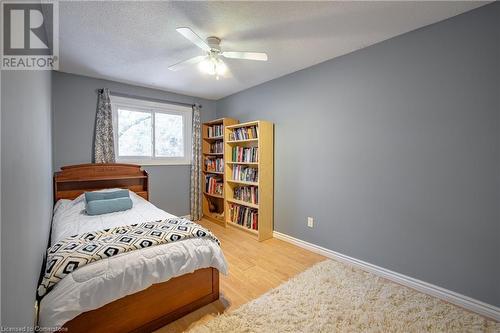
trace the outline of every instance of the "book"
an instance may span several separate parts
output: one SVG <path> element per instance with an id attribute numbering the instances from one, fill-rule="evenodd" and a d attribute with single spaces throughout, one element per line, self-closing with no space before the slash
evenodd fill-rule
<path id="1" fill-rule="evenodd" d="M 230 210 L 229 215 L 230 221 L 237 224 L 253 230 L 258 230 L 258 210 L 240 205 L 232 203 L 229 205 Z"/>
<path id="2" fill-rule="evenodd" d="M 258 162 L 258 147 L 243 147 L 237 146 L 232 148 L 232 161 L 235 162 Z"/>
<path id="3" fill-rule="evenodd" d="M 218 141 L 210 144 L 209 152 L 212 153 L 223 153 L 224 151 L 224 142 L 222 141 Z"/>
<path id="4" fill-rule="evenodd" d="M 224 172 L 224 162 L 223 158 L 214 158 L 206 157 L 205 160 L 205 171 L 210 172 Z"/>
<path id="5" fill-rule="evenodd" d="M 258 180 L 258 169 L 241 165 L 235 165 L 233 166 L 232 175 L 232 179 L 235 180 L 253 182 L 257 182 Z"/>
<path id="6" fill-rule="evenodd" d="M 238 186 L 233 189 L 233 195 L 234 199 L 254 204 L 258 204 L 258 187 L 256 186 Z"/>
<path id="7" fill-rule="evenodd" d="M 244 140 L 253 139 L 257 139 L 258 137 L 258 130 L 257 126 L 250 126 L 246 127 L 243 127 L 234 129 L 230 134 L 230 140 L 233 141 Z"/>
<path id="8" fill-rule="evenodd" d="M 205 176 L 205 192 L 209 194 L 213 194 L 223 196 L 223 181 L 222 177 L 218 175 L 211 174 Z"/>
<path id="9" fill-rule="evenodd" d="M 213 125 L 208 127 L 207 130 L 208 130 L 207 137 L 210 138 L 215 137 L 219 137 L 223 135 L 223 128 L 224 128 L 223 124 L 216 124 L 218 125 Z"/>

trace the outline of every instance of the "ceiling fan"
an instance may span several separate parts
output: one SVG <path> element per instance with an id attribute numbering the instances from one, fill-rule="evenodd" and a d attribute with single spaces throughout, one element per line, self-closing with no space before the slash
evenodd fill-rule
<path id="1" fill-rule="evenodd" d="M 227 65 L 222 61 L 221 57 L 235 59 L 267 61 L 268 57 L 266 53 L 255 52 L 225 51 L 223 52 L 220 47 L 221 39 L 216 37 L 208 37 L 205 41 L 196 34 L 189 28 L 185 27 L 180 27 L 175 30 L 201 49 L 206 52 L 206 55 L 197 56 L 187 60 L 182 61 L 168 67 L 168 70 L 177 71 L 191 65 L 199 64 L 199 69 L 204 72 L 211 75 L 215 75 L 217 80 L 227 72 Z"/>

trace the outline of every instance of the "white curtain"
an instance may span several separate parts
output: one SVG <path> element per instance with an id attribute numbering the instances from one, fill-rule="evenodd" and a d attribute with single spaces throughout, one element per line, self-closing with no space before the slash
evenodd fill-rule
<path id="1" fill-rule="evenodd" d="M 202 218 L 201 199 L 202 201 L 201 192 L 201 133 L 200 110 L 198 106 L 194 105 L 193 107 L 192 128 L 192 160 L 191 169 L 190 204 L 190 210 L 191 220 L 198 221 Z"/>
<path id="2" fill-rule="evenodd" d="M 96 121 L 94 141 L 94 163 L 114 163 L 115 161 L 114 143 L 113 128 L 111 104 L 109 94 L 109 89 L 105 88 L 98 91 L 98 96 L 96 117 Z"/>

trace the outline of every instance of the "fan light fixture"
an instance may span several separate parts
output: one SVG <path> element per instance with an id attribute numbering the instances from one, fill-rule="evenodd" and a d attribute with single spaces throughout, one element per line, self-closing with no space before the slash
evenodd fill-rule
<path id="1" fill-rule="evenodd" d="M 198 64 L 198 67 L 201 72 L 214 76 L 218 81 L 228 70 L 226 65 L 221 58 L 261 61 L 267 61 L 268 57 L 266 53 L 258 52 L 222 51 L 220 45 L 222 40 L 214 36 L 206 38 L 206 41 L 202 39 L 197 35 L 188 27 L 180 27 L 175 30 L 178 32 L 195 45 L 204 51 L 205 55 L 198 56 L 179 62 L 168 67 L 169 70 L 173 71 L 177 71 L 191 65 Z"/>
<path id="2" fill-rule="evenodd" d="M 227 67 L 225 63 L 219 58 L 215 56 L 209 56 L 200 62 L 198 66 L 201 72 L 211 75 L 215 75 L 216 79 L 219 80 L 220 76 L 223 76 L 227 71 Z"/>

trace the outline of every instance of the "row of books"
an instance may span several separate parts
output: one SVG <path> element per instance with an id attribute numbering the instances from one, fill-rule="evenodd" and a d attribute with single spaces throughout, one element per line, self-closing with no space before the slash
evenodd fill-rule
<path id="1" fill-rule="evenodd" d="M 235 162 L 258 162 L 258 147 L 247 147 L 249 148 L 237 146 L 232 148 L 232 161 Z"/>
<path id="2" fill-rule="evenodd" d="M 223 180 L 221 176 L 211 174 L 213 175 L 206 175 L 205 178 L 205 192 L 209 194 L 223 195 Z"/>
<path id="3" fill-rule="evenodd" d="M 234 199 L 254 204 L 258 204 L 258 187 L 256 186 L 237 186 L 239 187 L 235 187 L 233 191 L 233 195 Z"/>
<path id="4" fill-rule="evenodd" d="M 209 172 L 224 172 L 224 162 L 223 158 L 205 158 L 205 170 Z"/>
<path id="5" fill-rule="evenodd" d="M 208 127 L 208 131 L 207 135 L 209 138 L 214 137 L 218 137 L 223 135 L 223 128 L 224 128 L 222 124 L 218 124 L 220 125 L 213 125 Z"/>
<path id="6" fill-rule="evenodd" d="M 257 126 L 248 126 L 250 127 L 246 127 L 238 128 L 234 129 L 232 133 L 230 133 L 230 140 L 233 141 L 241 140 L 254 139 L 258 138 L 258 131 Z"/>
<path id="7" fill-rule="evenodd" d="M 250 167 L 239 165 L 235 165 L 233 166 L 232 175 L 232 179 L 235 180 L 245 181 L 252 182 L 257 182 L 258 180 L 258 169 Z"/>
<path id="8" fill-rule="evenodd" d="M 210 153 L 223 153 L 224 149 L 224 145 L 223 141 L 216 141 L 218 142 L 211 143 L 210 146 Z"/>
<path id="9" fill-rule="evenodd" d="M 230 211 L 229 213 L 230 221 L 253 230 L 258 230 L 258 210 L 251 208 L 235 204 L 230 204 Z"/>

